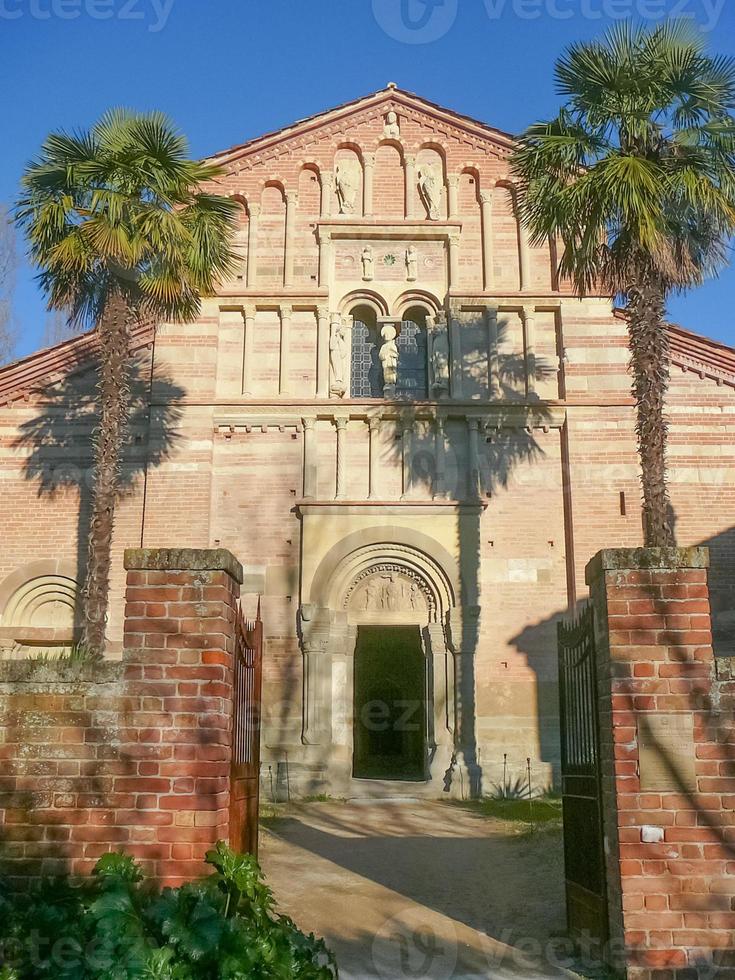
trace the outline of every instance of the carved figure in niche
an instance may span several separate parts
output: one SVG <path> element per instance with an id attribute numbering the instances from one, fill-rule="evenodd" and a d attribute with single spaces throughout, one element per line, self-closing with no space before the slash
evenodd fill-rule
<path id="1" fill-rule="evenodd" d="M 360 173 L 359 164 L 354 160 L 344 160 L 337 164 L 335 175 L 335 188 L 340 214 L 350 214 L 354 213 Z"/>
<path id="2" fill-rule="evenodd" d="M 431 164 L 423 164 L 419 171 L 419 176 L 418 180 L 420 192 L 429 216 L 430 220 L 438 220 L 440 216 L 441 193 L 442 185 L 440 176 L 437 168 Z"/>
<path id="3" fill-rule="evenodd" d="M 417 277 L 418 255 L 417 251 L 414 245 L 410 245 L 406 252 L 406 257 L 407 281 L 416 281 Z"/>
<path id="4" fill-rule="evenodd" d="M 385 116 L 384 127 L 384 136 L 388 138 L 399 139 L 400 137 L 400 127 L 397 114 L 394 110 L 390 110 Z"/>
<path id="5" fill-rule="evenodd" d="M 409 589 L 408 598 L 410 609 L 414 611 L 417 609 L 417 603 L 419 594 L 419 590 L 417 585 L 415 582 L 411 582 Z"/>
<path id="6" fill-rule="evenodd" d="M 380 349 L 379 356 L 383 371 L 383 377 L 384 387 L 394 387 L 397 381 L 398 349 L 396 342 L 397 332 L 395 326 L 388 324 L 381 329 L 381 335 L 383 342 Z"/>
<path id="7" fill-rule="evenodd" d="M 446 396 L 449 390 L 449 355 L 448 332 L 446 322 L 437 321 L 432 332 L 432 339 L 431 358 L 433 381 L 432 386 L 435 397 L 440 398 Z"/>
<path id="8" fill-rule="evenodd" d="M 332 323 L 330 338 L 330 357 L 331 377 L 330 392 L 340 397 L 344 397 L 346 390 L 346 379 L 348 375 L 348 353 L 345 329 L 341 322 Z"/>
<path id="9" fill-rule="evenodd" d="M 367 245 L 363 248 L 361 258 L 362 260 L 363 280 L 370 281 L 374 278 L 374 260 L 371 246 Z"/>
<path id="10" fill-rule="evenodd" d="M 364 607 L 365 611 L 375 610 L 377 608 L 380 594 L 378 584 L 375 579 L 370 579 L 367 584 L 365 594 Z"/>

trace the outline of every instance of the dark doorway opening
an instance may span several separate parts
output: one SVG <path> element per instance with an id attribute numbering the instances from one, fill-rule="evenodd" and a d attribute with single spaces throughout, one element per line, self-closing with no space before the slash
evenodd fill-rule
<path id="1" fill-rule="evenodd" d="M 362 626 L 358 628 L 354 675 L 354 743 L 353 774 L 355 778 L 417 781 L 426 779 L 426 704 L 427 696 L 426 665 L 419 626 L 384 627 Z"/>

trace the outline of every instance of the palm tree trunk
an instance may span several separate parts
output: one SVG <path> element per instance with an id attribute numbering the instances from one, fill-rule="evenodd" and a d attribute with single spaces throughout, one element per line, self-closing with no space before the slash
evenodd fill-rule
<path id="1" fill-rule="evenodd" d="M 634 395 L 637 413 L 636 428 L 640 460 L 643 501 L 644 542 L 646 547 L 675 547 L 672 509 L 667 488 L 667 458 L 668 420 L 665 414 L 665 399 L 669 384 L 670 359 L 668 334 L 665 325 L 665 290 L 659 278 L 646 272 L 629 288 L 627 309 Z"/>
<path id="2" fill-rule="evenodd" d="M 115 507 L 119 488 L 121 456 L 128 413 L 129 391 L 128 369 L 130 312 L 124 299 L 117 291 L 108 298 L 98 326 L 100 379 L 98 383 L 100 419 L 94 434 L 95 477 L 92 500 L 85 585 L 83 591 L 83 627 L 82 644 L 100 657 L 104 652 L 108 605 L 111 553 Z"/>

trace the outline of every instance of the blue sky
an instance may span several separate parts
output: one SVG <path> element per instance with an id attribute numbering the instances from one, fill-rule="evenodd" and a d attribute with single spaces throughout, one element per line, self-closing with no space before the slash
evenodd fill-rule
<path id="1" fill-rule="evenodd" d="M 552 114 L 558 104 L 552 74 L 555 58 L 568 42 L 597 35 L 618 17 L 652 20 L 665 15 L 690 16 L 710 37 L 713 50 L 735 56 L 735 4 L 726 0 L 191 0 L 0 0 L 0 71 L 3 147 L 0 153 L 0 201 L 13 202 L 22 170 L 51 129 L 86 127 L 111 105 L 165 110 L 188 135 L 194 155 L 203 156 L 385 86 L 388 81 L 508 131 L 518 132 L 537 118 Z M 735 271 L 729 269 L 720 279 L 671 303 L 670 316 L 692 329 L 735 345 Z M 21 331 L 20 355 L 38 347 L 46 309 L 27 266 L 20 270 L 15 300 L 15 315 Z"/>

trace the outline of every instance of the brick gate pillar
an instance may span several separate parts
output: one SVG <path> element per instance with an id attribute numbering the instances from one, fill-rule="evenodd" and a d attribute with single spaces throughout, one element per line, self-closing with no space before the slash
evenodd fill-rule
<path id="1" fill-rule="evenodd" d="M 735 965 L 735 758 L 732 718 L 718 711 L 707 579 L 708 553 L 706 549 L 602 550 L 586 568 L 595 611 L 601 726 L 602 777 L 611 933 L 611 958 L 629 978 L 709 977 Z"/>
<path id="2" fill-rule="evenodd" d="M 137 771 L 117 779 L 115 789 L 136 801 L 125 818 L 131 843 L 125 850 L 150 863 L 155 877 L 173 885 L 204 874 L 203 855 L 220 839 L 229 839 L 229 787 L 231 756 L 232 672 L 235 637 L 235 613 L 243 574 L 241 565 L 227 550 L 161 549 L 126 550 L 127 579 L 124 636 L 125 693 L 132 709 L 126 725 L 129 742 L 121 747 L 126 760 L 136 760 Z"/>

